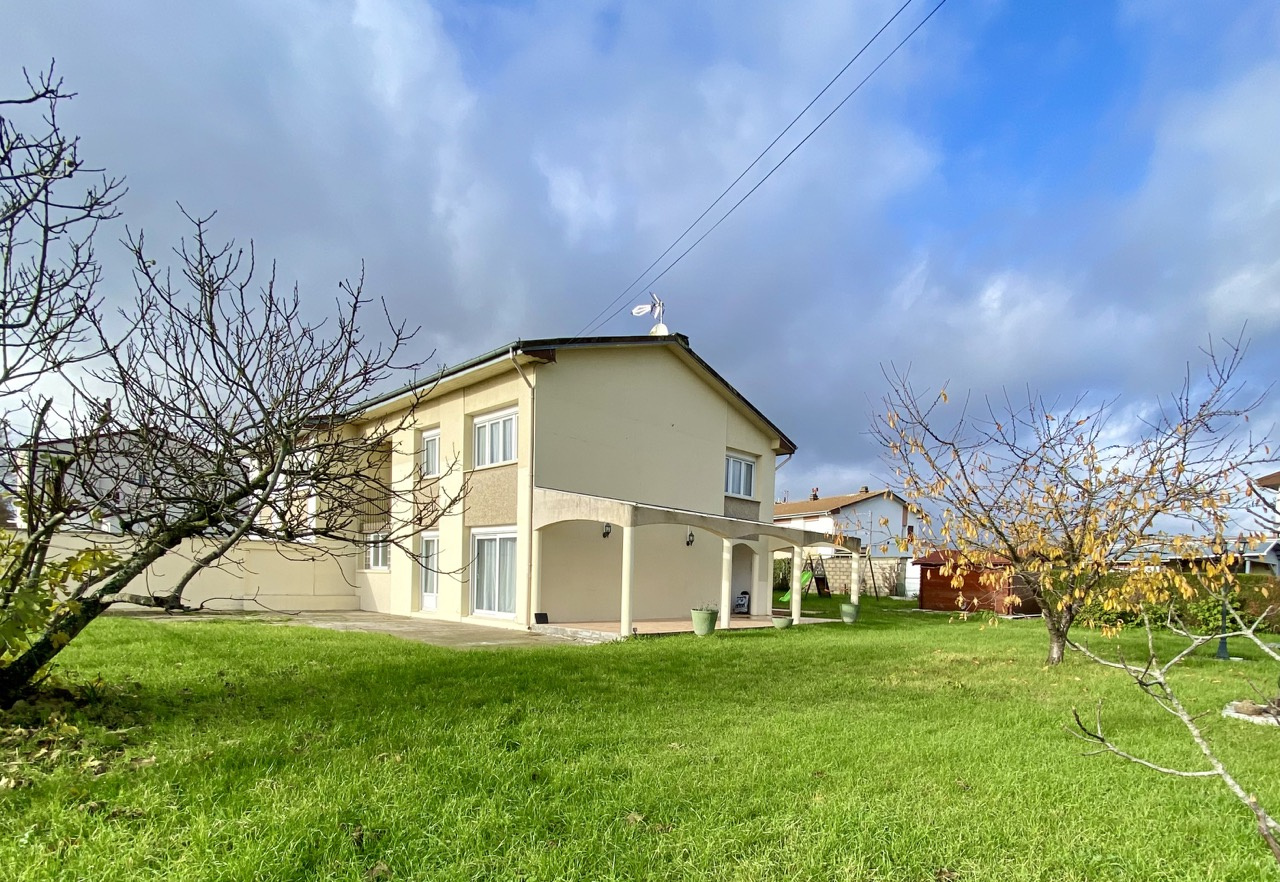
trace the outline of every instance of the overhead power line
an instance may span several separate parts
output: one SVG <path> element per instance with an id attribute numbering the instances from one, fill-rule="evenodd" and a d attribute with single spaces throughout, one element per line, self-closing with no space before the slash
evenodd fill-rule
<path id="1" fill-rule="evenodd" d="M 742 179 L 875 41 L 913 1 L 907 0 L 835 76 L 744 170 L 634 281 L 607 305 L 575 336 L 579 337 L 599 329 L 626 308 L 626 304 L 613 308 L 707 216 Z M 755 184 L 716 221 L 657 275 L 648 281 L 647 285 L 653 285 L 662 278 L 717 228 L 847 103 L 939 10 L 948 0 L 940 0 L 929 12 L 868 74 Z"/>
<path id="2" fill-rule="evenodd" d="M 751 162 L 679 236 L 627 287 L 592 318 L 576 336 L 580 336 L 594 325 L 607 312 L 635 288 L 637 284 L 691 232 L 794 126 L 864 53 L 914 0 L 906 0 L 898 9 L 831 79 Z"/>

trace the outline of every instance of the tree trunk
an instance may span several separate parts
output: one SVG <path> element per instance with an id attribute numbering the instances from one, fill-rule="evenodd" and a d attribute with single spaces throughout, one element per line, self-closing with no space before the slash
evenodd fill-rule
<path id="1" fill-rule="evenodd" d="M 55 618 L 40 637 L 10 663 L 0 668 L 0 709 L 7 709 L 22 696 L 23 692 L 42 668 L 47 664 L 76 636 L 107 608 L 97 600 L 87 599 L 81 601 L 74 611 L 68 610 Z"/>
<path id="2" fill-rule="evenodd" d="M 1043 608 L 1043 614 L 1049 639 L 1049 645 L 1048 654 L 1045 662 L 1047 666 L 1056 666 L 1063 661 L 1067 644 L 1068 633 L 1078 609 L 1075 604 L 1068 604 L 1057 610 L 1053 609 L 1053 600 L 1046 597 L 1042 602 Z"/>
<path id="3" fill-rule="evenodd" d="M 1049 635 L 1049 649 L 1045 664 L 1050 667 L 1060 664 L 1064 659 L 1066 644 L 1066 630 L 1058 630 L 1050 623 L 1047 628 Z"/>

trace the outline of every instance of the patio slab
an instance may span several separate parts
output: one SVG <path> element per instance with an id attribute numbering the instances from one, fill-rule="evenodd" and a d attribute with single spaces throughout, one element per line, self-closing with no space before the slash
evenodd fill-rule
<path id="1" fill-rule="evenodd" d="M 571 639 L 559 635 L 504 628 L 361 611 L 321 611 L 286 614 L 261 612 L 211 611 L 171 614 L 155 610 L 131 610 L 107 613 L 136 617 L 169 624 L 232 619 L 284 626 L 308 626 L 340 631 L 353 631 L 390 634 L 401 638 L 438 646 L 463 649 L 477 649 L 564 644 Z"/>
<path id="2" fill-rule="evenodd" d="M 535 632 L 586 642 L 608 642 L 621 640 L 621 621 L 591 621 L 556 623 L 532 626 Z M 633 633 L 637 636 L 658 636 L 693 632 L 691 617 L 638 620 L 633 621 Z M 772 616 L 738 616 L 732 617 L 729 630 L 772 628 Z M 801 617 L 799 624 L 804 625 L 830 623 L 837 620 L 823 618 Z M 717 631 L 725 631 L 717 621 Z"/>

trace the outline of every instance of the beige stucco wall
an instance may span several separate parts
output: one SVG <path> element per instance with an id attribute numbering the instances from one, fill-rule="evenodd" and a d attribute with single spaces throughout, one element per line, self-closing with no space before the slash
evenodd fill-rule
<path id="1" fill-rule="evenodd" d="M 348 575 L 354 562 L 347 550 L 339 546 L 249 541 L 242 541 L 216 566 L 200 571 L 183 592 L 185 605 L 228 610 L 358 610 L 360 601 Z M 160 595 L 169 594 L 192 560 L 213 546 L 204 540 L 188 540 L 151 566 L 127 586 L 130 593 Z M 57 534 L 53 546 L 54 554 L 65 553 L 95 544 L 128 553 L 130 539 L 103 533 L 86 531 Z"/>
<path id="2" fill-rule="evenodd" d="M 764 504 L 761 516 L 772 519 L 774 457 L 770 439 L 680 358 L 659 346 L 630 348 L 560 350 L 556 363 L 538 366 L 537 430 L 538 444 L 537 482 L 539 486 L 718 514 L 724 511 L 724 456 L 730 449 L 757 457 L 756 498 Z"/>
<path id="3" fill-rule="evenodd" d="M 502 465 L 473 471 L 470 476 L 465 503 L 467 523 L 472 527 L 511 524 L 517 523 L 518 469 L 517 465 Z"/>
<path id="4" fill-rule="evenodd" d="M 469 488 L 466 499 L 432 525 L 423 525 L 437 534 L 439 543 L 438 600 L 434 612 L 420 609 L 421 570 L 416 558 L 417 542 L 412 543 L 415 554 L 392 548 L 390 566 L 384 571 L 368 571 L 358 567 L 353 575 L 362 609 L 399 614 L 413 614 L 458 621 L 473 616 L 469 577 L 471 558 L 471 528 L 511 525 L 517 533 L 517 613 L 510 619 L 478 617 L 486 623 L 524 626 L 528 620 L 528 521 L 531 425 L 528 416 L 530 389 L 511 363 L 500 363 L 488 371 L 496 374 L 466 386 L 428 395 L 416 403 L 402 430 L 397 433 L 392 455 L 392 480 L 408 489 L 415 482 L 421 431 L 439 430 L 441 475 L 436 492 L 450 497 L 459 494 L 465 481 Z M 513 407 L 517 409 L 517 463 L 472 470 L 472 433 L 474 417 Z M 404 502 L 393 509 L 393 521 L 403 524 L 412 522 L 413 514 Z M 386 414 L 381 420 L 395 424 L 406 418 L 405 409 Z"/>
<path id="5" fill-rule="evenodd" d="M 542 531 L 542 611 L 547 613 L 551 623 L 617 621 L 620 617 L 621 529 L 615 526 L 608 540 L 601 537 L 600 523 L 575 521 L 551 525 Z M 719 602 L 723 541 L 703 531 L 695 531 L 695 545 L 686 546 L 687 529 L 679 526 L 655 525 L 635 528 L 633 614 L 636 619 L 682 617 L 695 605 Z"/>
<path id="6" fill-rule="evenodd" d="M 772 521 L 776 441 L 680 357 L 660 347 L 559 350 L 556 363 L 537 366 L 537 457 L 535 479 L 537 486 L 707 513 Z M 620 531 L 602 541 L 599 524 L 575 522 L 546 528 L 543 535 L 541 605 L 553 622 L 619 619 Z M 684 616 L 693 605 L 720 600 L 723 545 L 719 536 L 696 529 L 694 547 L 685 547 L 686 527 L 649 526 L 636 529 L 633 613 L 637 619 Z M 735 552 L 734 591 L 751 586 L 754 613 L 767 612 L 769 604 L 769 566 L 761 565 L 753 582 L 750 550 L 768 554 L 766 542 Z M 724 461 L 728 451 L 756 458 L 755 500 L 728 499 L 724 493 Z"/>

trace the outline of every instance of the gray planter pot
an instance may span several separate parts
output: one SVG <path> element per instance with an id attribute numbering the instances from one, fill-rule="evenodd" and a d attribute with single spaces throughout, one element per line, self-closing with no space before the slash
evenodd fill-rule
<path id="1" fill-rule="evenodd" d="M 841 603 L 840 608 L 840 613 L 842 621 L 847 624 L 852 624 L 857 621 L 859 609 L 859 605 L 852 603 Z"/>
<path id="2" fill-rule="evenodd" d="M 717 610 L 707 610 L 693 609 L 691 613 L 694 632 L 697 636 L 709 636 L 715 629 L 718 612 Z"/>

